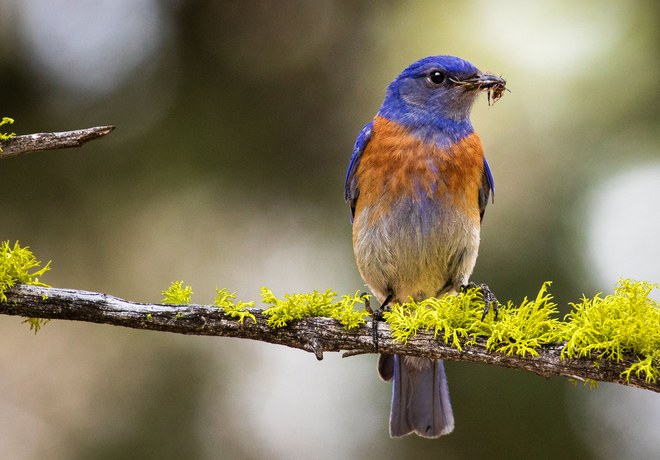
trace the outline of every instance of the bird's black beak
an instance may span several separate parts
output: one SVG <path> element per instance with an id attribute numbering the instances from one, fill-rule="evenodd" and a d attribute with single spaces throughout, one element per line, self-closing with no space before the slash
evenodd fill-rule
<path id="1" fill-rule="evenodd" d="M 460 86 L 467 86 L 475 89 L 484 90 L 495 87 L 501 87 L 504 89 L 506 86 L 506 80 L 493 74 L 486 73 L 482 73 L 463 79 L 451 79 L 452 82 Z"/>
<path id="2" fill-rule="evenodd" d="M 461 86 L 468 90 L 487 91 L 489 104 L 491 105 L 501 98 L 505 90 L 509 90 L 506 87 L 506 80 L 502 77 L 487 73 L 480 73 L 473 76 L 462 79 L 451 79 L 451 82 L 457 86 Z"/>

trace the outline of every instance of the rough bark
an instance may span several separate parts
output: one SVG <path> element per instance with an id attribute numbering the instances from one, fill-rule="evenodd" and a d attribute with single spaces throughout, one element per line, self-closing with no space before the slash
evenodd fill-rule
<path id="1" fill-rule="evenodd" d="M 15 136 L 0 142 L 0 159 L 16 156 L 24 153 L 47 150 L 51 150 L 74 147 L 78 147 L 92 140 L 109 134 L 114 128 L 114 126 L 100 126 L 90 128 L 64 132 L 44 133 L 39 133 Z"/>
<path id="2" fill-rule="evenodd" d="M 81 321 L 127 327 L 194 335 L 220 336 L 250 339 L 301 349 L 312 353 L 321 360 L 324 352 L 346 351 L 345 356 L 367 353 L 394 353 L 458 361 L 476 362 L 530 371 L 544 377 L 561 376 L 582 380 L 588 379 L 621 384 L 660 392 L 660 383 L 648 382 L 633 375 L 628 383 L 620 374 L 637 359 L 632 357 L 619 362 L 586 358 L 565 360 L 560 359 L 562 344 L 540 349 L 538 357 L 507 355 L 487 351 L 483 343 L 463 347 L 462 352 L 445 344 L 440 338 L 434 339 L 431 333 L 419 333 L 404 344 L 393 341 L 388 325 L 381 322 L 377 323 L 378 351 L 373 339 L 371 322 L 355 330 L 347 331 L 335 319 L 315 317 L 294 322 L 283 328 L 271 328 L 261 310 L 250 309 L 256 319 L 256 323 L 247 317 L 242 324 L 217 307 L 200 305 L 167 305 L 135 303 L 105 294 L 85 291 L 18 285 L 7 292 L 8 301 L 0 303 L 0 314 L 53 319 Z"/>

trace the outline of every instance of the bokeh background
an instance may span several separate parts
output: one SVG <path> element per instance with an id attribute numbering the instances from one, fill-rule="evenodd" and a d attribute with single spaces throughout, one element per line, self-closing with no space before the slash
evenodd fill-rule
<path id="1" fill-rule="evenodd" d="M 212 302 L 215 287 L 227 287 L 244 300 L 258 299 L 259 287 L 268 286 L 278 294 L 331 288 L 345 294 L 363 288 L 352 255 L 348 210 L 342 198 L 344 174 L 356 135 L 378 110 L 386 86 L 408 63 L 430 54 L 455 54 L 507 79 L 511 92 L 491 108 L 482 97 L 473 111 L 473 124 L 482 137 L 496 182 L 496 203 L 487 210 L 482 233 L 482 246 L 474 279 L 488 282 L 500 299 L 522 300 L 548 279 L 562 309 L 581 296 L 610 291 L 619 276 L 660 282 L 660 129 L 660 3 L 652 1 L 316 1 L 0 0 L 0 115 L 17 119 L 10 129 L 22 134 L 114 124 L 117 131 L 80 149 L 38 153 L 0 161 L 0 240 L 19 240 L 53 265 L 45 280 L 55 286 L 101 291 L 136 301 L 157 302 L 171 281 L 182 279 L 194 287 L 196 304 Z M 560 378 L 545 380 L 527 373 L 466 363 L 447 363 L 456 423 L 455 433 L 439 440 L 390 440 L 387 434 L 390 386 L 377 380 L 373 355 L 344 359 L 329 353 L 321 363 L 302 351 L 234 339 L 182 336 L 81 323 L 51 322 L 35 337 L 16 317 L 0 317 L 0 456 L 13 459 L 418 458 L 660 458 L 660 399 L 657 394 L 606 384 L 594 391 Z"/>

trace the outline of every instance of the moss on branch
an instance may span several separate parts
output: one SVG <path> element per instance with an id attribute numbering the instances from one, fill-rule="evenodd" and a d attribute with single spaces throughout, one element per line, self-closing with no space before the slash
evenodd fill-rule
<path id="1" fill-rule="evenodd" d="M 481 290 L 471 289 L 457 295 L 395 305 L 384 315 L 392 342 L 404 344 L 415 341 L 418 335 L 427 334 L 434 340 L 460 352 L 469 347 L 484 347 L 486 352 L 500 356 L 518 356 L 529 360 L 553 350 L 557 351 L 557 359 L 565 362 L 591 360 L 594 369 L 606 362 L 627 364 L 618 368 L 616 381 L 642 380 L 648 384 L 656 384 L 660 375 L 660 307 L 650 294 L 658 285 L 642 281 L 623 279 L 617 283 L 613 294 L 605 296 L 601 294 L 571 304 L 572 310 L 563 318 L 559 317 L 557 306 L 548 290 L 551 283 L 545 282 L 533 298 L 526 298 L 518 305 L 509 301 L 500 307 L 497 320 L 492 311 L 482 320 L 484 305 Z M 289 294 L 279 297 L 267 288 L 262 288 L 261 301 L 268 308 L 261 310 L 253 308 L 255 303 L 239 301 L 234 294 L 224 288 L 216 290 L 214 308 L 246 330 L 248 323 L 255 325 L 260 332 L 293 330 L 297 324 L 313 318 L 330 318 L 338 322 L 346 334 L 365 329 L 371 314 L 363 307 L 368 296 L 358 293 L 341 296 L 330 290 L 301 294 Z M 162 304 L 171 305 L 175 320 L 187 315 L 200 316 L 191 319 L 202 321 L 201 329 L 177 330 L 176 323 L 170 323 L 167 311 L 158 306 L 143 306 L 142 322 L 128 327 L 152 328 L 177 332 L 219 335 L 210 333 L 205 327 L 207 307 L 190 305 L 193 289 L 178 280 L 163 292 Z M 0 244 L 0 302 L 8 302 L 7 293 L 17 284 L 46 285 L 38 280 L 50 267 L 50 262 L 40 269 L 41 264 L 28 248 L 5 241 Z M 284 339 L 280 336 L 263 340 L 303 348 L 322 356 L 322 351 L 314 337 Z M 27 320 L 36 332 L 44 320 L 38 319 L 39 311 L 32 306 L 29 312 L 37 317 Z M 228 335 L 259 339 L 256 335 L 239 335 L 234 327 Z M 376 351 L 373 344 L 360 344 L 361 349 Z M 338 347 L 342 337 L 333 337 L 333 347 Z M 163 315 L 161 324 L 146 324 L 159 319 L 154 315 Z M 51 311 L 44 317 L 60 317 Z M 312 332 L 305 330 L 304 334 L 315 334 L 319 331 L 313 328 Z M 503 362 L 498 357 L 489 362 Z M 122 304 L 139 305 L 118 300 Z M 96 318 L 94 322 L 104 322 L 102 318 Z M 543 370 L 533 370 L 543 375 Z M 571 375 L 562 370 L 561 375 Z"/>
<path id="2" fill-rule="evenodd" d="M 0 141 L 3 141 L 15 136 L 15 132 L 0 132 Z M 0 121 L 0 126 L 2 126 L 8 124 L 13 124 L 14 120 L 11 118 L 7 117 L 3 117 Z M 0 146 L 0 152 L 2 152 L 2 148 Z"/>

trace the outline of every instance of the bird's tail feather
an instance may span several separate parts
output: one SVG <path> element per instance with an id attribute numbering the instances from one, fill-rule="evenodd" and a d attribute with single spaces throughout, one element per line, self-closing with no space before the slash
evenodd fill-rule
<path id="1" fill-rule="evenodd" d="M 435 438 L 450 433 L 454 427 L 454 421 L 443 363 L 441 360 L 432 360 L 394 355 L 387 358 L 393 359 L 393 392 L 390 419 L 390 436 L 395 437 L 400 437 L 414 432 L 420 436 L 428 438 Z"/>

